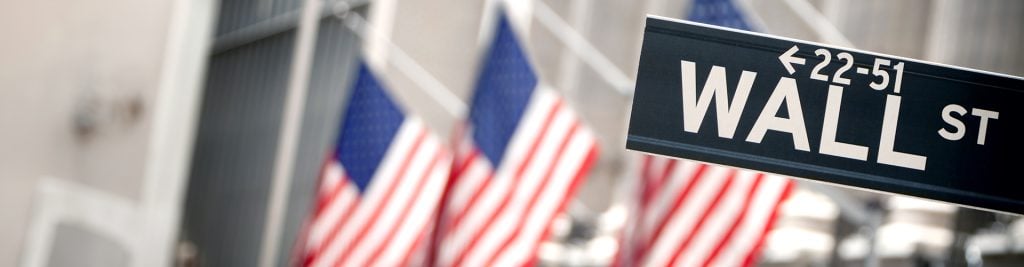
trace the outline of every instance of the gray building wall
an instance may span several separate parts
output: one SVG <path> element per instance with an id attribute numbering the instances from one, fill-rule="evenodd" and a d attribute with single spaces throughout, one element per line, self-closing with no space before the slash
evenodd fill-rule
<path id="1" fill-rule="evenodd" d="M 267 1 L 264 6 L 245 1 L 223 1 L 220 13 L 215 44 L 219 50 L 210 55 L 209 70 L 205 83 L 182 227 L 181 240 L 195 245 L 198 254 L 196 260 L 201 266 L 257 266 L 259 259 L 272 173 L 285 93 L 295 40 L 294 26 L 279 27 L 259 38 L 245 40 L 228 47 L 224 46 L 225 36 L 266 26 L 268 22 L 296 24 L 300 1 Z M 283 232 L 279 240 L 278 265 L 287 265 L 294 248 L 295 240 L 310 212 L 320 168 L 326 154 L 331 150 L 355 69 L 359 40 L 336 18 L 327 15 L 320 22 L 306 104 L 304 108 L 295 169 L 288 196 Z M 356 12 L 365 14 L 365 8 L 358 8 Z"/>

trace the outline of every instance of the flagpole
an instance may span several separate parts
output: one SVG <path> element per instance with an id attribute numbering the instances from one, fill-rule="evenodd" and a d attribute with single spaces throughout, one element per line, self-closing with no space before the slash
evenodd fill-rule
<path id="1" fill-rule="evenodd" d="M 460 118 L 466 114 L 467 108 L 466 104 L 446 86 L 387 37 L 377 36 L 383 45 L 387 45 L 388 57 L 388 62 L 393 63 L 396 69 L 420 87 L 430 97 L 451 115 L 456 118 Z M 374 25 L 358 14 L 350 12 L 350 6 L 343 2 L 337 2 L 333 9 L 333 15 L 342 21 L 344 26 L 351 30 L 353 34 L 364 41 L 370 38 L 366 32 L 372 32 Z"/>
<path id="2" fill-rule="evenodd" d="M 588 65 L 618 93 L 627 96 L 632 95 L 632 79 L 621 70 L 582 35 L 573 29 L 571 25 L 564 20 L 542 1 L 536 1 L 534 7 L 535 9 L 534 16 L 540 24 L 554 33 L 553 36 L 564 44 L 570 51 L 578 56 L 582 61 Z"/>
<path id="3" fill-rule="evenodd" d="M 538 12 L 533 13 L 540 24 L 555 33 L 556 38 L 564 44 L 584 62 L 600 74 L 599 76 L 611 85 L 616 92 L 622 95 L 632 95 L 632 80 L 584 37 L 570 26 L 545 4 L 538 1 L 534 7 Z M 394 64 L 397 70 L 417 84 L 436 102 L 450 114 L 457 118 L 461 117 L 466 114 L 467 107 L 465 103 L 446 86 L 387 37 L 378 36 L 388 48 L 389 62 Z M 342 20 L 344 25 L 348 28 L 358 37 L 364 40 L 371 38 L 365 33 L 375 27 L 360 15 L 350 12 L 351 6 L 343 1 L 337 1 L 332 11 L 334 16 Z"/>
<path id="4" fill-rule="evenodd" d="M 286 202 L 290 187 L 302 118 L 308 87 L 312 58 L 315 50 L 319 19 L 321 0 L 304 0 L 296 37 L 290 69 L 288 85 L 282 115 L 277 144 L 277 151 L 273 169 L 273 175 L 268 200 L 259 259 L 259 266 L 264 267 L 276 266 Z"/>

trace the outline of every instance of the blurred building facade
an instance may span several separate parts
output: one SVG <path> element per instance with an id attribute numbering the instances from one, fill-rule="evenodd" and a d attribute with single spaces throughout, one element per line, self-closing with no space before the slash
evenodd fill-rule
<path id="1" fill-rule="evenodd" d="M 0 15 L 0 28 L 16 41 L 0 43 L 6 63 L 0 67 L 0 148 L 0 237 L 0 265 L 49 266 L 128 266 L 170 261 L 172 253 L 182 252 L 187 260 L 206 266 L 254 266 L 259 265 L 283 111 L 297 37 L 302 0 L 198 0 L 134 2 L 105 0 L 94 3 L 20 3 Z M 289 183 L 275 265 L 287 265 L 296 237 L 308 215 L 319 168 L 334 136 L 348 92 L 354 60 L 361 59 L 377 70 L 404 109 L 423 116 L 432 129 L 446 137 L 462 118 L 438 100 L 438 88 L 462 100 L 469 99 L 485 45 L 487 12 L 497 1 L 324 0 L 318 22 L 293 171 Z M 512 1 L 508 5 L 542 80 L 558 89 L 600 136 L 601 158 L 566 215 L 561 216 L 540 253 L 542 265 L 607 265 L 616 248 L 614 237 L 624 223 L 623 182 L 632 177 L 635 154 L 622 149 L 646 13 L 678 18 L 689 12 L 690 1 L 538 0 Z M 949 265 L 1020 264 L 1024 226 L 1019 217 L 959 208 L 950 205 L 803 182 L 768 240 L 762 266 L 910 266 L 945 262 Z M 761 32 L 1020 76 L 1024 75 L 1024 1 L 917 0 L 913 1 L 765 0 L 735 0 Z M 74 209 L 86 203 L 74 195 L 125 203 L 122 213 L 81 208 L 83 215 L 48 215 L 48 209 Z M 366 17 L 373 28 L 360 35 L 347 25 L 346 14 Z M 156 240 L 130 236 L 150 231 L 156 228 Z M 43 20 L 38 16 L 55 12 L 61 20 Z M 123 216 L 125 223 L 94 226 Z M 105 230 L 120 224 L 132 226 L 122 231 Z M 176 241 L 188 249 L 171 248 Z"/>
<path id="2" fill-rule="evenodd" d="M 102 0 L 98 1 L 37 1 L 4 3 L 0 18 L 0 59 L 0 166 L 0 266 L 159 266 L 171 262 L 181 213 L 201 81 L 204 74 L 210 31 L 217 5 L 216 1 L 143 1 Z"/>

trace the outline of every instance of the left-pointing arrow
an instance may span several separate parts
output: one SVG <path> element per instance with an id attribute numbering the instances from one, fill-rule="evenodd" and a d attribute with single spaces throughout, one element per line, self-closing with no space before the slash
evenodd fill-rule
<path id="1" fill-rule="evenodd" d="M 799 51 L 798 47 L 795 45 L 778 57 L 780 61 L 789 73 L 789 74 L 793 74 L 795 71 L 793 64 L 801 65 L 805 64 L 805 59 L 793 55 L 798 51 Z"/>

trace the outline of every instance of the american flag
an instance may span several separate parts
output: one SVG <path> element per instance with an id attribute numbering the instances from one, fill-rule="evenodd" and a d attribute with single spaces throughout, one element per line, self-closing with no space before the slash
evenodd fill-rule
<path id="1" fill-rule="evenodd" d="M 690 161 L 670 159 L 657 156 L 643 155 L 641 159 L 640 178 L 635 189 L 630 219 L 623 236 L 622 245 L 615 263 L 620 266 L 750 266 L 755 263 L 766 234 L 770 231 L 780 205 L 787 197 L 793 186 L 793 182 L 784 177 Z M 728 0 L 695 0 L 688 19 L 700 22 L 750 30 L 741 12 Z"/>
<path id="2" fill-rule="evenodd" d="M 622 266 L 749 266 L 755 263 L 761 245 L 777 214 L 778 206 L 788 195 L 794 183 L 784 177 L 696 162 L 643 155 L 641 173 L 633 215 L 618 262 Z"/>
<path id="3" fill-rule="evenodd" d="M 517 266 L 531 263 L 556 214 L 564 208 L 597 156 L 596 139 L 567 104 L 556 93 L 539 82 L 507 18 L 500 14 L 491 46 L 482 65 L 471 106 L 468 122 L 463 128 L 456 130 L 453 143 L 455 147 L 451 181 L 438 231 L 436 262 L 438 266 Z"/>
<path id="4" fill-rule="evenodd" d="M 405 116 L 385 92 L 381 84 L 365 65 L 360 65 L 357 78 L 338 137 L 335 149 L 325 162 L 320 179 L 315 213 L 302 242 L 305 248 L 303 266 L 400 266 L 425 264 L 430 237 L 451 164 L 446 148 L 439 139 L 429 131 L 420 119 Z"/>

